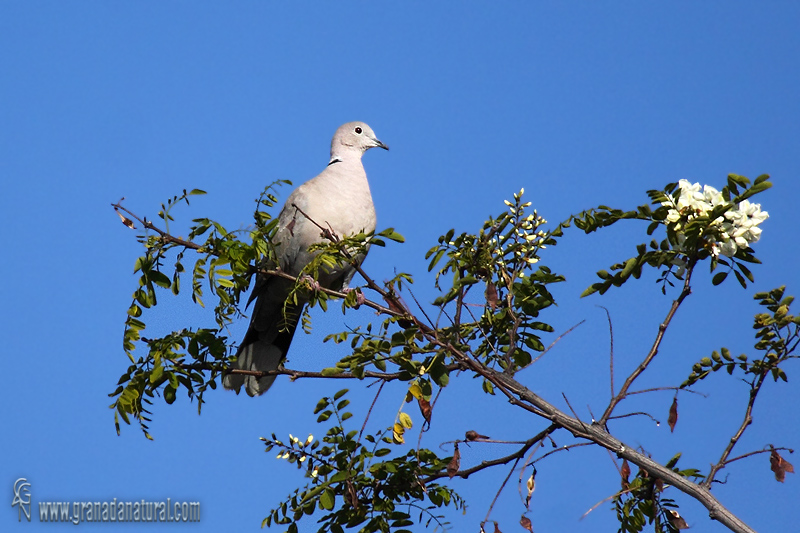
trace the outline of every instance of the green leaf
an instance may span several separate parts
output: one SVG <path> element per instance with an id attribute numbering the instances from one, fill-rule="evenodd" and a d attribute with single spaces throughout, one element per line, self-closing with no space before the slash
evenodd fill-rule
<path id="1" fill-rule="evenodd" d="M 404 243 L 405 241 L 404 237 L 395 231 L 394 228 L 389 228 L 378 234 L 384 237 L 395 242 Z"/>
<path id="2" fill-rule="evenodd" d="M 166 404 L 173 404 L 176 398 L 176 390 L 171 384 L 166 386 L 163 393 Z"/>
<path id="3" fill-rule="evenodd" d="M 150 373 L 149 380 L 151 384 L 156 383 L 163 374 L 164 368 L 160 365 L 155 366 Z"/>
<path id="4" fill-rule="evenodd" d="M 725 280 L 728 275 L 728 274 L 727 270 L 726 272 L 719 272 L 713 276 L 712 280 L 712 284 L 715 286 L 719 285 Z"/>
<path id="5" fill-rule="evenodd" d="M 408 429 L 412 428 L 413 424 L 411 417 L 406 413 L 405 412 L 401 412 L 398 417 L 401 425 L 405 428 Z"/>
<path id="6" fill-rule="evenodd" d="M 596 292 L 604 285 L 600 283 L 597 283 L 592 285 L 586 289 L 581 293 L 580 297 L 583 298 L 595 293 Z"/>
<path id="7" fill-rule="evenodd" d="M 679 453 L 669 460 L 665 466 L 668 468 L 672 468 L 676 465 L 680 458 L 682 454 L 683 453 Z"/>
<path id="8" fill-rule="evenodd" d="M 333 400 L 336 401 L 338 400 L 343 396 L 350 390 L 348 389 L 341 389 L 334 395 Z M 327 402 L 325 402 L 325 405 L 327 405 Z M 319 402 L 322 403 L 322 402 L 323 401 Z"/>
<path id="9" fill-rule="evenodd" d="M 332 510 L 335 505 L 335 494 L 332 489 L 328 488 L 321 494 L 319 500 L 320 508 L 326 510 Z"/>
<path id="10" fill-rule="evenodd" d="M 432 271 L 436 265 L 440 260 L 445 253 L 447 251 L 444 249 L 439 249 L 434 255 L 430 262 L 428 267 L 428 271 Z"/>
<path id="11" fill-rule="evenodd" d="M 634 257 L 627 260 L 623 269 L 620 274 L 622 278 L 628 278 L 636 266 L 637 262 L 637 258 Z"/>
<path id="12" fill-rule="evenodd" d="M 171 288 L 171 281 L 166 275 L 161 272 L 153 270 L 147 274 L 151 281 L 157 285 L 163 288 Z"/>

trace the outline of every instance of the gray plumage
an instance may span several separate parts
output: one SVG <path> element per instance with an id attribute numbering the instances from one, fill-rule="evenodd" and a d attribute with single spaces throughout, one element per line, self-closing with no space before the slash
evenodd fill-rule
<path id="1" fill-rule="evenodd" d="M 323 227 L 330 226 L 338 236 L 375 231 L 376 216 L 367 178 L 361 159 L 365 151 L 373 147 L 388 149 L 375 135 L 371 128 L 363 122 L 351 122 L 338 127 L 331 144 L 331 158 L 327 167 L 317 176 L 298 187 L 288 198 L 279 216 L 278 228 L 275 238 L 277 258 L 283 271 L 297 277 L 314 256 L 308 250 L 309 246 L 323 240 L 320 229 L 299 212 L 294 205 Z M 276 370 L 286 356 L 305 302 L 287 305 L 284 318 L 284 304 L 293 285 L 292 281 L 273 276 L 260 276 L 256 281 L 250 301 L 255 300 L 249 327 L 237 353 L 236 368 L 258 371 Z M 223 380 L 224 387 L 239 392 L 243 384 L 249 396 L 264 394 L 273 383 L 275 376 L 258 378 L 239 374 L 227 374 Z M 339 291 L 348 287 L 356 269 L 348 265 L 342 268 L 328 272 L 321 272 L 318 281 L 321 286 Z"/>

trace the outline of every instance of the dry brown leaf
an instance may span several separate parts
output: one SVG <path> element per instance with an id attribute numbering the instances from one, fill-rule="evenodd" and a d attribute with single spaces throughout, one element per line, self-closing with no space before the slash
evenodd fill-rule
<path id="1" fill-rule="evenodd" d="M 526 504 L 526 508 L 529 508 L 531 498 L 533 493 L 535 489 L 535 477 L 537 472 L 535 466 L 531 475 L 528 479 L 526 484 L 527 490 Z"/>
<path id="2" fill-rule="evenodd" d="M 135 227 L 132 221 L 126 217 L 116 209 L 115 210 L 115 211 L 118 215 L 125 226 L 131 229 L 135 229 Z"/>
<path id="3" fill-rule="evenodd" d="M 676 424 L 678 420 L 678 406 L 677 397 L 675 397 L 669 411 L 668 422 L 671 432 L 673 432 Z"/>
<path id="4" fill-rule="evenodd" d="M 666 510 L 667 516 L 670 523 L 674 528 L 679 530 L 684 529 L 688 529 L 689 527 L 684 518 L 680 516 L 678 512 L 673 510 Z"/>
<path id="5" fill-rule="evenodd" d="M 447 466 L 447 473 L 450 479 L 456 475 L 460 468 L 460 452 L 458 448 L 458 444 L 456 442 L 453 456 L 451 460 Z"/>
<path id="6" fill-rule="evenodd" d="M 355 509 L 359 509 L 359 501 L 357 493 L 355 488 L 351 481 L 347 479 L 346 485 L 347 491 L 345 494 L 345 498 L 348 504 Z"/>
<path id="7" fill-rule="evenodd" d="M 465 439 L 468 441 L 482 440 L 486 440 L 490 439 L 490 437 L 483 435 L 480 434 L 473 430 L 470 430 L 465 433 Z"/>
<path id="8" fill-rule="evenodd" d="M 405 314 L 406 312 L 401 306 L 401 301 L 399 297 L 384 296 L 384 301 L 386 302 L 389 309 L 396 313 Z M 414 326 L 414 322 L 410 320 L 404 318 L 400 318 L 397 322 L 399 326 L 405 329 L 409 328 Z"/>
<path id="9" fill-rule="evenodd" d="M 432 408 L 430 402 L 424 398 L 420 397 L 418 400 L 419 407 L 422 415 L 425 421 L 430 425 L 432 413 Z"/>
<path id="10" fill-rule="evenodd" d="M 495 286 L 493 282 L 487 280 L 485 295 L 487 303 L 492 310 L 496 309 L 498 300 L 498 294 Z"/>
<path id="11" fill-rule="evenodd" d="M 494 533 L 502 533 L 497 522 L 495 520 L 494 525 Z"/>
<path id="12" fill-rule="evenodd" d="M 771 451 L 770 458 L 771 470 L 774 472 L 776 480 L 780 482 L 785 482 L 785 472 L 794 473 L 794 467 L 787 461 L 774 449 Z"/>
<path id="13" fill-rule="evenodd" d="M 631 473 L 630 466 L 626 458 L 624 459 L 620 470 L 620 474 L 622 479 L 622 488 L 627 489 L 629 485 L 629 477 Z"/>

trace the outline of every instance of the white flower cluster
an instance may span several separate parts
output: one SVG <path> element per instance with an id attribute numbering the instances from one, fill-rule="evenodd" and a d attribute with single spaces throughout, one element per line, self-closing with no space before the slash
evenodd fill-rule
<path id="1" fill-rule="evenodd" d="M 537 246 L 539 250 L 547 248 L 541 242 L 545 240 L 546 236 L 546 232 L 542 230 L 532 231 L 548 222 L 535 211 L 526 217 L 522 217 L 524 208 L 530 207 L 532 202 L 521 203 L 518 210 L 515 204 L 508 200 L 504 200 L 514 218 L 518 219 L 516 233 L 517 238 L 520 240 L 524 239 L 531 249 Z M 498 248 L 495 251 L 495 261 L 498 266 L 505 267 L 504 254 L 502 249 Z M 525 261 L 531 265 L 539 262 L 539 258 L 535 257 L 525 257 Z M 519 200 L 525 192 L 524 188 L 521 188 L 519 192 L 513 194 L 514 200 Z M 522 251 L 516 250 L 514 255 L 519 258 L 522 257 Z M 525 271 L 520 271 L 517 275 L 521 278 L 525 276 Z M 499 245 L 499 240 L 495 237 L 492 242 L 496 245 Z"/>
<path id="2" fill-rule="evenodd" d="M 768 213 L 761 210 L 760 204 L 754 204 L 745 199 L 712 222 L 717 229 L 716 236 L 708 235 L 707 240 L 714 256 L 733 257 L 739 249 L 744 249 L 760 239 L 761 229 L 757 226 L 769 217 Z M 691 184 L 688 180 L 682 179 L 679 183 L 680 194 L 676 202 L 671 198 L 661 204 L 670 208 L 667 220 L 678 235 L 680 249 L 685 239 L 681 231 L 683 224 L 699 216 L 707 215 L 714 207 L 728 204 L 719 191 L 708 185 L 702 186 L 698 183 Z"/>
<path id="3" fill-rule="evenodd" d="M 311 444 L 314 440 L 313 435 L 309 434 L 308 438 L 303 442 L 289 433 L 289 436 L 292 450 L 280 451 L 276 458 L 279 459 L 289 459 L 298 453 L 292 453 L 296 447 L 300 449 L 296 450 L 302 453 L 302 448 L 304 448 Z M 306 460 L 306 455 L 304 454 L 299 456 L 298 461 L 301 463 Z M 265 437 L 260 437 L 260 440 L 267 441 Z M 276 444 L 283 444 L 279 442 Z"/>

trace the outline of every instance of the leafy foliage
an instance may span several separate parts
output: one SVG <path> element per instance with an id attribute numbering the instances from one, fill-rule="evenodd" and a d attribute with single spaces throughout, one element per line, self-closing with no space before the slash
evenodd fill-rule
<path id="1" fill-rule="evenodd" d="M 426 254 L 439 294 L 428 310 L 417 302 L 420 313 L 414 313 L 401 297 L 414 279 L 401 272 L 379 285 L 358 265 L 369 247 L 404 241 L 392 228 L 374 234 L 336 235 L 320 226 L 324 241 L 312 247 L 316 255 L 297 279 L 279 270 L 273 242 L 278 222 L 268 211 L 278 202 L 271 184 L 257 201 L 253 229 L 232 232 L 206 217 L 194 220 L 186 240 L 169 234 L 172 208 L 203 191 L 184 192 L 161 207 L 165 231 L 116 203 L 115 208 L 129 228 L 139 222 L 145 230 L 138 238 L 145 250 L 134 266 L 139 279 L 127 317 L 123 347 L 131 362 L 114 392 L 115 423 L 137 421 L 147 437 L 153 397 L 162 396 L 167 404 L 173 403 L 181 389 L 202 408 L 205 392 L 225 373 L 238 371 L 231 367 L 235 347 L 223 334 L 227 325 L 244 314 L 239 303 L 254 273 L 289 278 L 296 282 L 288 300 L 326 309 L 338 299 L 344 309 L 368 306 L 382 316 L 368 325 L 326 336 L 325 342 L 349 345 L 349 353 L 333 366 L 314 373 L 281 368 L 264 374 L 285 373 L 297 377 L 371 379 L 406 383 L 405 401 L 390 427 L 370 432 L 349 429 L 346 390 L 322 399 L 317 406 L 318 422 L 328 427 L 322 440 L 263 438 L 267 451 L 278 449 L 278 458 L 297 465 L 309 482 L 268 513 L 263 525 L 281 524 L 293 533 L 304 516 L 315 516 L 322 531 L 406 531 L 414 523 L 446 525 L 440 507 L 464 508 L 464 502 L 453 490 L 437 481 L 513 462 L 537 453 L 545 439 L 563 428 L 579 443 L 601 445 L 641 467 L 631 482 L 625 472 L 623 490 L 611 497 L 622 531 L 641 531 L 649 523 L 659 532 L 683 527 L 674 500 L 664 495 L 671 487 L 686 492 L 700 480 L 703 504 L 718 505 L 707 490 L 717 471 L 731 461 L 728 457 L 745 424 L 707 477 L 695 469 L 676 469 L 679 454 L 663 465 L 652 462 L 646 449 L 633 450 L 615 439 L 606 426 L 618 403 L 629 396 L 628 389 L 652 361 L 672 317 L 688 295 L 693 270 L 704 260 L 711 266 L 712 284 L 720 284 L 731 271 L 744 288 L 754 277 L 745 263 L 759 263 L 751 248 L 738 244 L 721 255 L 719 244 L 731 229 L 727 214 L 772 185 L 764 175 L 751 182 L 742 176 L 730 175 L 716 202 L 706 210 L 680 207 L 686 184 L 670 184 L 662 191 L 648 191 L 650 202 L 628 211 L 603 206 L 585 211 L 548 230 L 546 221 L 523 200 L 524 191 L 514 194 L 502 213 L 488 219 L 476 233 L 447 231 Z M 600 294 L 640 277 L 647 266 L 658 271 L 662 294 L 676 282 L 683 285 L 647 357 L 627 379 L 599 421 L 585 422 L 560 411 L 513 379 L 517 372 L 534 364 L 546 350 L 544 337 L 555 330 L 546 320 L 555 309 L 552 285 L 566 280 L 543 263 L 546 252 L 557 244 L 571 224 L 588 234 L 627 220 L 647 222 L 645 232 L 650 241 L 635 246 L 635 254 L 597 273 L 599 279 L 582 295 Z M 534 415 L 547 419 L 550 425 L 510 454 L 462 470 L 457 440 L 451 457 L 442 457 L 430 449 L 407 445 L 406 436 L 413 428 L 429 429 L 437 399 L 458 374 L 481 379 L 486 394 L 498 395 Z M 696 363 L 689 378 L 676 391 L 698 383 L 711 372 L 742 370 L 751 381 L 750 410 L 766 374 L 786 382 L 785 363 L 796 356 L 799 320 L 788 312 L 792 301 L 782 287 L 755 297 L 770 312 L 756 315 L 756 350 L 765 354 L 756 360 L 743 355 L 735 361 L 726 349 Z M 206 292 L 214 298 L 214 326 L 203 328 L 182 328 L 157 338 L 144 338 L 146 310 L 157 305 L 157 287 L 180 295 L 181 277 L 190 271 L 192 302 L 203 307 Z M 366 283 L 363 290 L 380 297 L 375 301 L 364 298 L 361 290 L 342 293 L 322 288 L 314 281 L 325 271 L 346 263 L 356 266 Z M 423 423 L 415 425 L 413 412 L 404 405 L 416 401 Z M 533 529 L 532 521 L 523 514 L 522 527 Z M 310 330 L 310 314 L 302 318 L 303 329 Z M 671 423 L 677 423 L 677 391 Z M 533 490 L 530 484 L 525 513 Z"/>
<path id="2" fill-rule="evenodd" d="M 789 313 L 790 307 L 794 300 L 793 296 L 785 296 L 785 286 L 766 292 L 757 293 L 754 298 L 770 312 L 756 314 L 753 325 L 756 341 L 754 349 L 764 354 L 759 358 L 750 361 L 746 354 L 741 354 L 734 359 L 727 348 L 712 352 L 711 357 L 705 357 L 693 365 L 692 373 L 680 387 L 687 387 L 707 377 L 710 373 L 724 370 L 731 375 L 738 369 L 744 372 L 746 381 L 752 384 L 770 374 L 775 381 L 782 379 L 785 383 L 788 379 L 783 367 L 787 361 L 798 357 L 795 353 L 800 342 L 800 317 Z"/>
<path id="3" fill-rule="evenodd" d="M 255 226 L 249 234 L 253 244 L 247 245 L 237 238 L 237 232 L 229 232 L 220 224 L 205 218 L 194 219 L 187 240 L 172 236 L 166 231 L 160 230 L 146 219 L 138 219 L 145 231 L 136 237 L 145 249 L 144 255 L 136 260 L 133 273 L 140 273 L 139 286 L 133 293 L 133 300 L 128 310 L 123 337 L 123 347 L 131 363 L 111 396 L 116 398 L 111 407 L 116 409 L 115 422 L 118 431 L 120 418 L 128 424 L 133 416 L 147 437 L 152 438 L 148 430 L 150 400 L 163 388 L 163 398 L 169 404 L 174 403 L 179 388 L 184 388 L 189 398 L 198 399 L 198 411 L 202 407 L 204 391 L 216 388 L 216 381 L 228 364 L 227 338 L 222 335 L 223 328 L 241 314 L 238 308 L 241 295 L 249 287 L 249 278 L 255 270 L 251 265 L 269 262 L 271 250 L 270 244 L 277 222 L 267 213 L 260 211 L 261 207 L 272 208 L 277 200 L 271 191 L 277 183 L 268 186 L 257 201 L 259 207 L 254 214 Z M 205 287 L 218 299 L 214 311 L 216 327 L 196 329 L 185 328 L 157 338 L 146 338 L 141 334 L 146 328 L 143 312 L 157 305 L 157 287 L 168 289 L 176 296 L 181 292 L 181 275 L 185 273 L 184 257 L 188 250 L 198 254 L 191 269 L 191 298 L 196 305 L 205 306 L 202 299 Z M 172 209 L 181 202 L 189 203 L 189 196 L 203 195 L 204 191 L 196 189 L 170 199 L 158 214 L 168 229 Z M 134 352 L 139 343 L 146 345 L 147 355 L 136 358 Z M 176 250 L 170 275 L 165 274 L 167 258 Z M 118 204 L 114 208 L 119 212 L 127 210 Z"/>
<path id="4" fill-rule="evenodd" d="M 644 469 L 640 469 L 632 481 L 628 482 L 627 478 L 623 476 L 623 488 L 614 499 L 614 505 L 620 525 L 619 533 L 637 533 L 643 531 L 646 525 L 652 525 L 654 533 L 672 533 L 678 530 L 671 523 L 669 511 L 678 508 L 674 500 L 663 496 L 665 484 L 660 478 L 652 476 Z M 676 466 L 681 454 L 677 454 L 664 465 L 683 478 L 700 479 L 704 477 L 695 469 L 680 470 Z"/>
<path id="5" fill-rule="evenodd" d="M 728 267 L 728 271 L 720 271 L 711 279 L 714 285 L 721 284 L 732 271 L 742 287 L 746 289 L 747 281 L 753 282 L 753 274 L 743 263 L 760 263 L 750 248 L 739 249 L 732 258 L 720 257 L 714 246 L 720 230 L 715 222 L 741 202 L 771 187 L 768 175 L 761 175 L 749 188 L 739 189 L 749 185 L 750 181 L 746 177 L 730 174 L 721 193 L 727 203 L 717 206 L 707 213 L 684 212 L 681 219 L 675 222 L 668 220 L 670 210 L 665 203 L 677 203 L 680 192 L 677 183 L 669 183 L 664 191 L 652 190 L 647 192 L 652 204 L 643 204 L 633 210 L 625 211 L 602 206 L 580 213 L 569 220 L 587 234 L 612 225 L 623 220 L 640 220 L 648 222 L 647 235 L 653 235 L 659 227 L 665 228 L 665 237 L 659 241 L 655 239 L 636 245 L 636 255 L 611 266 L 610 271 L 602 270 L 597 272 L 600 281 L 587 288 L 583 296 L 597 292 L 603 294 L 612 287 L 619 287 L 631 277 L 638 279 L 641 275 L 644 267 L 649 266 L 661 271 L 660 282 L 664 294 L 667 286 L 673 286 L 673 279 L 683 280 L 685 271 L 704 259 L 710 259 L 710 271 L 714 272 L 720 265 Z"/>
<path id="6" fill-rule="evenodd" d="M 435 483 L 425 483 L 425 478 L 443 470 L 448 464 L 428 449 L 411 450 L 406 454 L 389 459 L 392 449 L 391 427 L 367 436 L 345 428 L 345 421 L 353 416 L 346 408 L 350 403 L 345 397 L 347 389 L 343 389 L 331 398 L 325 397 L 317 404 L 318 422 L 334 421 L 321 441 L 309 437 L 305 442 L 291 436 L 288 443 L 281 442 L 274 434 L 270 439 L 262 438 L 266 445 L 266 451 L 279 450 L 278 458 L 297 465 L 311 481 L 303 490 L 299 489 L 265 518 L 261 527 L 275 524 L 288 525 L 287 531 L 294 532 L 300 519 L 319 511 L 320 532 L 327 531 L 340 532 L 347 528 L 360 527 L 359 532 L 409 532 L 407 528 L 415 523 L 412 511 L 419 516 L 415 520 L 428 525 L 446 526 L 444 516 L 435 514 L 436 509 L 453 504 L 455 509 L 464 508 L 464 502 L 452 489 Z"/>

